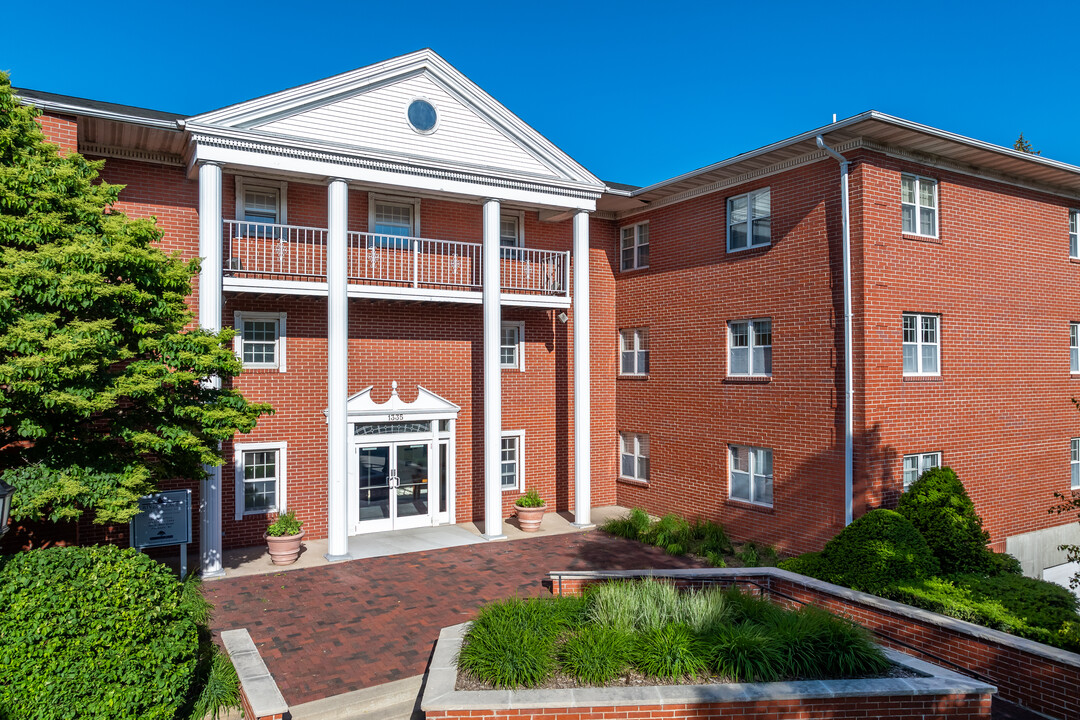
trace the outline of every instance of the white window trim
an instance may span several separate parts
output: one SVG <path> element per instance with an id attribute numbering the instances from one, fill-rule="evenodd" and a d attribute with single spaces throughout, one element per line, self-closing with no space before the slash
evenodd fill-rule
<path id="1" fill-rule="evenodd" d="M 284 181 L 265 180 L 256 178 L 243 177 L 238 175 L 235 179 L 236 188 L 235 197 L 235 219 L 240 220 L 244 215 L 244 198 L 246 189 L 269 188 L 277 190 L 279 207 L 277 225 L 287 225 L 287 193 L 288 183 Z"/>
<path id="2" fill-rule="evenodd" d="M 649 357 L 649 363 L 651 367 L 651 348 L 646 348 L 642 351 L 641 342 L 642 333 L 650 335 L 648 326 L 641 326 L 639 327 L 630 327 L 620 329 L 618 335 L 619 357 L 619 375 L 626 377 L 645 377 L 650 374 L 646 371 L 641 370 L 638 366 L 638 352 L 645 352 Z M 634 357 L 634 364 L 635 370 L 632 372 L 623 372 L 622 355 L 625 351 L 623 347 L 623 337 L 624 333 L 630 333 L 633 340 L 633 346 L 630 351 Z M 651 336 L 648 343 L 651 347 Z"/>
<path id="3" fill-rule="evenodd" d="M 518 485 L 515 487 L 502 487 L 503 492 L 510 492 L 521 493 L 525 492 L 525 429 L 518 430 L 503 430 L 501 433 L 501 438 L 508 438 L 512 437 L 517 439 L 517 463 Z M 501 484 L 501 464 L 500 466 L 500 486 Z M 500 459 L 501 457 L 501 443 L 500 445 Z"/>
<path id="4" fill-rule="evenodd" d="M 771 185 L 748 192 L 730 196 L 725 199 L 726 249 L 727 253 L 734 253 L 771 246 L 772 234 L 771 216 L 772 218 Z M 753 214 L 752 197 L 763 192 L 770 192 L 770 211 L 767 217 L 770 221 L 770 238 L 768 243 L 753 245 Z M 747 247 L 737 248 L 731 248 L 731 201 L 740 197 L 747 197 Z M 767 218 L 755 218 L 759 221 Z"/>
<path id="5" fill-rule="evenodd" d="M 765 450 L 773 453 L 772 449 L 760 446 L 741 445 L 730 442 L 727 446 L 727 472 L 728 498 L 736 502 L 771 508 L 775 506 L 776 489 L 775 472 L 775 453 L 773 457 L 772 491 L 773 495 L 773 503 L 766 503 L 753 500 L 755 487 L 755 477 L 765 477 L 756 473 L 755 464 L 755 450 Z M 749 489 L 749 499 L 734 496 L 732 492 L 733 488 L 732 477 L 732 451 L 735 447 L 747 450 L 748 461 L 750 466 L 748 470 L 750 484 Z"/>
<path id="6" fill-rule="evenodd" d="M 768 378 L 772 377 L 772 372 L 753 372 L 753 351 L 756 346 L 754 341 L 756 336 L 751 323 L 768 321 L 770 325 L 770 337 L 773 333 L 772 319 L 768 317 L 757 317 L 755 318 L 742 318 L 729 320 L 727 324 L 727 376 L 735 378 Z M 747 349 L 748 353 L 748 365 L 752 371 L 745 373 L 733 373 L 731 365 L 732 337 L 732 323 L 747 323 L 748 341 Z M 773 343 L 766 347 L 773 348 Z"/>
<path id="7" fill-rule="evenodd" d="M 243 325 L 245 320 L 258 321 L 276 320 L 278 324 L 278 336 L 275 357 L 276 362 L 272 365 L 257 364 L 243 366 L 250 369 L 275 369 L 283 373 L 287 371 L 286 352 L 287 329 L 286 324 L 287 313 L 283 312 L 277 313 L 265 312 L 234 311 L 233 322 L 234 334 L 234 351 L 243 364 Z"/>
<path id="8" fill-rule="evenodd" d="M 916 477 L 916 481 L 927 469 L 943 467 L 941 450 L 919 453 L 912 453 L 903 456 L 902 470 L 901 477 L 904 492 L 914 483 L 906 483 L 904 479 L 904 464 L 910 458 L 918 458 L 918 471 Z M 924 462 L 926 457 L 937 455 L 937 465 L 929 465 Z"/>
<path id="9" fill-rule="evenodd" d="M 1067 234 L 1070 244 L 1070 258 L 1075 259 L 1080 259 L 1080 210 L 1076 209 L 1070 209 L 1068 216 Z M 1077 238 L 1075 244 L 1077 248 L 1076 254 L 1073 251 L 1073 241 L 1074 236 Z M 1076 233 L 1073 232 L 1074 222 L 1075 217 L 1075 221 Z"/>
<path id="10" fill-rule="evenodd" d="M 638 249 L 643 245 L 650 245 L 651 251 L 651 234 L 648 243 L 643 243 L 640 241 L 641 237 L 640 228 L 649 226 L 648 220 L 630 225 L 622 226 L 619 229 L 618 241 L 619 257 L 618 263 L 621 272 L 628 272 L 640 269 L 648 268 L 649 264 L 641 265 L 638 264 Z M 622 264 L 622 239 L 623 231 L 632 227 L 634 231 L 634 242 L 633 251 L 634 263 L 632 267 L 623 269 Z"/>
<path id="11" fill-rule="evenodd" d="M 256 515 L 264 515 L 270 512 L 283 512 L 288 509 L 287 490 L 287 441 L 279 442 L 256 442 L 234 443 L 234 478 L 235 482 L 234 501 L 235 511 L 234 520 L 241 521 L 245 516 Z M 278 454 L 277 461 L 277 489 L 276 496 L 277 504 L 274 509 L 245 512 L 244 507 L 244 470 L 243 461 L 245 452 L 263 451 L 276 450 Z"/>
<path id="12" fill-rule="evenodd" d="M 415 197 L 406 197 L 380 194 L 369 191 L 368 198 L 368 232 L 373 234 L 376 222 L 376 203 L 412 206 L 412 228 L 409 237 L 420 237 L 420 199 Z"/>
<path id="13" fill-rule="evenodd" d="M 500 368 L 503 369 L 525 371 L 525 323 L 522 321 L 505 321 L 501 323 L 500 332 L 500 350 L 502 346 L 501 341 L 501 329 L 508 327 L 517 327 L 517 335 L 516 363 L 512 365 L 506 365 L 501 363 L 501 351 L 500 354 Z"/>
<path id="14" fill-rule="evenodd" d="M 1080 459 L 1074 459 L 1074 447 L 1080 444 L 1080 438 L 1072 438 L 1070 441 L 1070 475 L 1069 484 L 1071 490 L 1080 490 L 1080 484 L 1073 484 L 1072 479 L 1072 472 L 1073 466 L 1080 464 Z"/>
<path id="15" fill-rule="evenodd" d="M 618 464 L 620 478 L 626 480 L 633 482 L 646 484 L 650 483 L 652 473 L 651 454 L 651 437 L 649 441 L 649 455 L 641 455 L 638 451 L 640 446 L 636 439 L 640 437 L 650 437 L 648 433 L 623 431 L 619 431 Z M 634 444 L 632 454 L 634 458 L 634 469 L 635 473 L 632 477 L 622 473 L 622 455 L 626 454 L 622 449 L 626 439 L 632 439 Z M 639 466 L 638 459 L 642 457 L 649 459 L 649 478 L 641 478 L 637 476 Z"/>
<path id="16" fill-rule="evenodd" d="M 901 207 L 908 203 L 903 202 L 902 188 L 903 178 L 908 177 L 914 178 L 916 182 L 914 197 L 915 201 L 914 206 L 916 210 L 915 217 L 916 231 L 903 231 L 903 216 L 901 211 L 901 230 L 903 235 L 934 239 L 939 239 L 940 234 L 941 216 L 940 183 L 938 179 L 907 172 L 901 172 Z M 934 200 L 935 204 L 934 211 L 934 234 L 927 235 L 920 232 L 921 223 L 919 210 L 924 206 L 920 205 L 920 183 L 925 180 L 934 183 Z"/>
<path id="17" fill-rule="evenodd" d="M 901 320 L 901 366 L 903 362 L 903 347 L 905 343 L 903 337 L 903 317 L 914 316 L 916 320 L 916 344 L 917 351 L 916 355 L 920 370 L 915 372 L 910 372 L 902 369 L 903 377 L 936 377 L 941 375 L 942 361 L 942 316 L 933 313 L 903 312 Z M 937 370 L 932 372 L 922 372 L 922 346 L 932 344 L 921 341 L 922 333 L 922 321 L 923 317 L 934 317 L 936 321 L 935 333 L 936 343 L 931 343 L 937 346 Z"/>
<path id="18" fill-rule="evenodd" d="M 525 226 L 524 211 L 518 210 L 509 210 L 503 209 L 500 214 L 500 223 L 503 218 L 515 218 L 517 222 L 517 231 L 516 248 L 524 248 L 525 242 Z M 500 226 L 500 246 L 509 249 L 509 247 L 501 245 L 502 234 Z"/>
<path id="19" fill-rule="evenodd" d="M 1080 355 L 1080 322 L 1070 322 L 1069 326 L 1070 336 L 1070 373 L 1074 375 L 1080 374 L 1080 368 L 1074 369 L 1072 365 L 1072 357 L 1074 349 Z"/>

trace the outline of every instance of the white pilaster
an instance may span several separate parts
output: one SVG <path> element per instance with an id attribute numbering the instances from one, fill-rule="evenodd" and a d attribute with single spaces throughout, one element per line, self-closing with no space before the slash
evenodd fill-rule
<path id="1" fill-rule="evenodd" d="M 574 293 L 573 298 L 574 382 L 574 431 L 575 453 L 574 458 L 575 480 L 574 525 L 578 527 L 591 527 L 591 498 L 590 351 L 589 218 L 587 211 L 577 211 L 573 218 Z"/>
<path id="2" fill-rule="evenodd" d="M 488 199 L 483 206 L 482 289 L 483 310 L 484 438 L 484 479 L 485 538 L 489 540 L 505 539 L 502 528 L 501 447 L 501 392 L 502 378 L 500 358 L 501 328 L 500 215 L 500 201 Z"/>
<path id="3" fill-rule="evenodd" d="M 347 241 L 348 189 L 345 180 L 335 179 L 330 182 L 328 190 L 328 242 L 327 265 L 328 309 L 327 342 L 328 346 L 328 481 L 327 496 L 328 518 L 328 544 L 326 558 L 331 561 L 348 559 L 348 465 L 349 444 L 347 419 L 348 375 L 348 354 Z"/>
<path id="4" fill-rule="evenodd" d="M 199 252 L 201 259 L 199 282 L 199 322 L 202 329 L 217 332 L 222 329 L 222 202 L 221 198 L 222 170 L 218 164 L 204 163 L 199 166 Z M 200 497 L 200 568 L 203 578 L 224 575 L 222 564 L 222 500 L 221 467 L 204 466 L 207 477 L 201 482 Z M 209 379 L 215 387 L 220 387 L 220 378 Z"/>

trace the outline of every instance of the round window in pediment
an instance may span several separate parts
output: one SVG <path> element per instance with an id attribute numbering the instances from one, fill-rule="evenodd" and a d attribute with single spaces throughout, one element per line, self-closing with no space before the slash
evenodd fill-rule
<path id="1" fill-rule="evenodd" d="M 423 134 L 429 134 L 435 130 L 438 122 L 438 115 L 436 109 L 429 101 L 422 99 L 415 99 L 409 105 L 407 111 L 407 116 L 410 126 L 417 132 Z"/>

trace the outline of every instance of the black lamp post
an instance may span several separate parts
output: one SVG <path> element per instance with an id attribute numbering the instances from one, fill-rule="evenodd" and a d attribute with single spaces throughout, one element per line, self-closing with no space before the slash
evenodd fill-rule
<path id="1" fill-rule="evenodd" d="M 0 538 L 8 531 L 8 524 L 10 513 L 12 495 L 14 494 L 15 488 L 0 480 Z"/>

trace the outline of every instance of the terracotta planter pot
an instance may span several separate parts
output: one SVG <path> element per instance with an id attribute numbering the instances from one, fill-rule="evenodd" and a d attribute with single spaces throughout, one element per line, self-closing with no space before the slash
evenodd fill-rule
<path id="1" fill-rule="evenodd" d="M 270 536 L 263 533 L 274 565 L 289 565 L 296 561 L 300 552 L 302 539 L 305 535 L 304 530 L 298 534 L 289 536 Z"/>
<path id="2" fill-rule="evenodd" d="M 525 532 L 535 532 L 539 529 L 545 513 L 546 506 L 527 508 L 515 505 L 517 517 L 519 521 L 520 529 Z"/>

